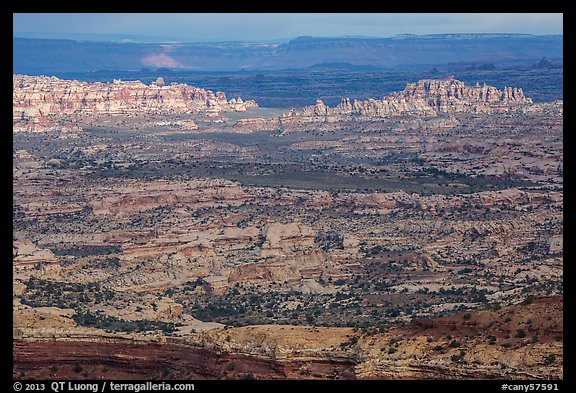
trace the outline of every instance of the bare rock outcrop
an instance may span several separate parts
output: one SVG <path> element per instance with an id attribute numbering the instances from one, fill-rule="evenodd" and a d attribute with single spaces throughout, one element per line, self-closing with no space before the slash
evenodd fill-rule
<path id="1" fill-rule="evenodd" d="M 308 226 L 295 222 L 285 224 L 273 222 L 268 224 L 267 224 L 263 231 L 263 235 L 265 239 L 262 249 L 262 256 L 280 255 L 295 248 L 299 248 L 314 247 L 314 231 Z"/>
<path id="2" fill-rule="evenodd" d="M 266 119 L 262 117 L 250 117 L 248 118 L 242 118 L 237 121 L 234 126 L 227 129 L 231 132 L 242 133 L 247 133 L 255 131 L 266 131 L 275 130 L 279 128 L 281 124 L 280 118 L 272 118 Z"/>
<path id="3" fill-rule="evenodd" d="M 13 263 L 16 265 L 32 265 L 38 263 L 57 263 L 58 260 L 51 250 L 40 248 L 29 240 L 27 238 L 22 240 L 15 240 L 13 243 Z"/>
<path id="4" fill-rule="evenodd" d="M 118 216 L 123 216 L 169 204 L 174 204 L 178 206 L 185 206 L 196 209 L 203 207 L 223 205 L 238 205 L 250 198 L 238 183 L 226 180 L 216 179 L 196 179 L 188 182 L 171 182 L 164 180 L 160 180 L 144 184 L 137 183 L 133 184 L 128 184 L 123 188 L 115 190 L 112 195 L 102 198 L 100 192 L 95 194 L 95 198 L 89 204 L 95 214 L 100 215 L 110 214 Z"/>
<path id="5" fill-rule="evenodd" d="M 409 194 L 403 191 L 388 193 L 380 193 L 362 194 L 356 193 L 339 195 L 334 201 L 336 205 L 351 206 L 355 208 L 404 209 L 415 209 L 425 211 L 436 211 L 440 209 L 447 209 L 468 206 L 488 208 L 493 207 L 515 207 L 519 209 L 523 205 L 537 206 L 543 204 L 557 204 L 562 203 L 562 195 L 557 192 L 549 192 L 523 191 L 516 188 L 504 189 L 506 190 L 488 191 L 453 196 L 439 195 L 432 195 L 422 196 L 415 193 Z"/>
<path id="6" fill-rule="evenodd" d="M 315 104 L 304 108 L 302 112 L 297 118 L 323 119 L 329 122 L 352 116 L 361 117 L 379 117 L 408 114 L 423 115 L 435 115 L 441 113 L 452 113 L 456 112 L 473 113 L 496 113 L 520 110 L 532 104 L 532 100 L 524 96 L 522 89 L 509 87 L 499 90 L 492 86 L 483 85 L 467 86 L 462 82 L 452 78 L 441 80 L 421 80 L 416 83 L 408 83 L 403 91 L 393 93 L 381 100 L 375 99 L 370 99 L 362 101 L 345 98 L 334 108 L 327 107 L 321 100 L 317 100 Z M 294 119 L 293 115 L 288 118 Z"/>
<path id="7" fill-rule="evenodd" d="M 253 100 L 245 101 L 239 98 L 228 101 L 224 93 L 211 91 L 188 85 L 174 83 L 167 85 L 158 82 L 148 85 L 138 81 L 124 81 L 116 80 L 112 83 L 90 83 L 73 80 L 62 80 L 55 77 L 13 75 L 13 131 L 41 131 L 63 129 L 80 129 L 78 122 L 97 115 L 118 116 L 136 116 L 162 114 L 201 113 L 215 114 L 230 111 L 242 112 L 258 106 Z"/>

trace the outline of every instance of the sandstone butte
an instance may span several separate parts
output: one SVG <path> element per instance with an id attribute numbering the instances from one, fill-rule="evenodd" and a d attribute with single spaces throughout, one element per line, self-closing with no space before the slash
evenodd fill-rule
<path id="1" fill-rule="evenodd" d="M 184 84 L 173 83 L 169 85 L 153 84 L 147 85 L 139 81 L 125 81 L 115 80 L 111 83 L 90 83 L 73 80 L 63 80 L 55 77 L 37 76 L 13 75 L 13 125 L 15 131 L 44 131 L 62 129 L 78 129 L 77 121 L 98 115 L 134 117 L 144 115 L 164 115 L 194 113 L 216 114 L 220 112 L 236 111 L 240 112 L 259 106 L 252 99 L 244 102 L 241 98 L 228 100 L 223 92 L 215 92 Z"/>

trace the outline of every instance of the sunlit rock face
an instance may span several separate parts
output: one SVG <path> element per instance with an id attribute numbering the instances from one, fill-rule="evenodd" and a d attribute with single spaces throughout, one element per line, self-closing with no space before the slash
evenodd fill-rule
<path id="1" fill-rule="evenodd" d="M 15 131 L 44 131 L 54 129 L 79 129 L 78 123 L 70 120 L 81 120 L 100 115 L 132 117 L 146 115 L 158 115 L 189 113 L 215 113 L 232 111 L 243 112 L 258 105 L 252 100 L 244 101 L 240 98 L 228 101 L 224 93 L 211 91 L 188 85 L 175 83 L 168 85 L 154 83 L 147 85 L 139 81 L 124 81 L 116 80 L 112 83 L 90 83 L 73 80 L 62 80 L 55 77 L 13 75 L 13 125 Z"/>
<path id="2" fill-rule="evenodd" d="M 421 80 L 416 83 L 408 83 L 402 92 L 393 93 L 381 100 L 371 99 L 360 101 L 344 98 L 340 104 L 333 108 L 327 107 L 321 100 L 317 100 L 316 104 L 303 108 L 302 117 L 321 117 L 354 115 L 374 117 L 411 113 L 432 115 L 442 113 L 462 112 L 467 113 L 493 113 L 504 112 L 522 108 L 532 104 L 532 100 L 524 96 L 522 89 L 509 87 L 499 90 L 494 87 L 485 85 L 466 86 L 463 82 L 450 78 L 442 80 Z"/>

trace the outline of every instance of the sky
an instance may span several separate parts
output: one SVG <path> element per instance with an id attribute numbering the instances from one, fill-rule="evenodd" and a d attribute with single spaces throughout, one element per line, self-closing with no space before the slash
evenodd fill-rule
<path id="1" fill-rule="evenodd" d="M 305 35 L 326 37 L 347 36 L 389 37 L 400 34 L 489 33 L 563 34 L 563 14 L 559 13 L 448 13 L 392 13 L 271 13 L 199 13 L 195 14 L 143 13 L 14 13 L 13 18 L 13 37 L 60 38 L 87 40 L 111 40 L 203 42 L 228 41 L 278 42 Z"/>

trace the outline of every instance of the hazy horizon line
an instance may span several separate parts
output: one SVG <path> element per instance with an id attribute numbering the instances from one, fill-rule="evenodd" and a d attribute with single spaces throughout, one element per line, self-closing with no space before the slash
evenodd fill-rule
<path id="1" fill-rule="evenodd" d="M 132 34 L 113 34 L 85 33 L 81 34 L 71 33 L 50 33 L 28 32 L 13 32 L 13 38 L 28 39 L 41 39 L 60 40 L 85 41 L 120 43 L 126 43 L 155 44 L 168 43 L 172 44 L 177 43 L 183 44 L 196 43 L 230 43 L 234 42 L 251 43 L 266 43 L 270 44 L 277 43 L 286 43 L 296 39 L 308 37 L 313 38 L 325 38 L 329 39 L 340 38 L 373 39 L 404 38 L 404 36 L 411 37 L 426 37 L 458 35 L 481 36 L 497 35 L 510 36 L 563 36 L 563 34 L 540 34 L 517 32 L 513 33 L 509 32 L 455 32 L 440 33 L 418 34 L 406 32 L 387 36 L 359 35 L 311 35 L 307 34 L 299 35 L 287 38 L 274 38 L 258 40 L 243 40 L 233 39 L 225 40 L 219 39 L 201 38 L 196 40 L 192 40 L 180 37 L 169 37 L 151 36 Z"/>

